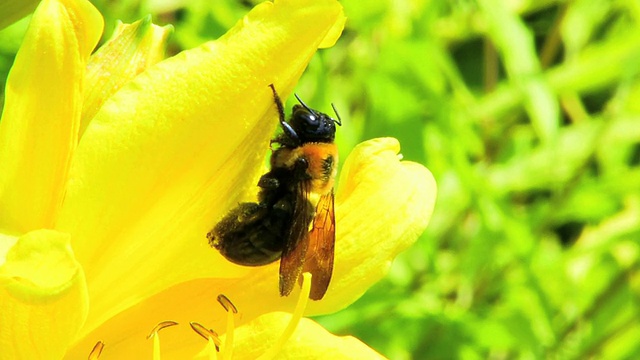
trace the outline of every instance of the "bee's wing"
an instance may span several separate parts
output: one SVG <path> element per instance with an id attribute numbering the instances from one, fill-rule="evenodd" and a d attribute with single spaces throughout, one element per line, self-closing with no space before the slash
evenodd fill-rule
<path id="1" fill-rule="evenodd" d="M 311 300 L 318 300 L 322 299 L 326 292 L 332 275 L 334 258 L 335 232 L 334 193 L 332 188 L 330 193 L 323 195 L 320 199 L 316 208 L 316 213 L 313 223 L 313 227 L 309 235 L 309 247 L 303 269 L 304 272 L 310 272 L 312 275 L 312 280 L 310 296 Z"/>
<path id="2" fill-rule="evenodd" d="M 281 296 L 288 296 L 291 292 L 298 278 L 302 272 L 303 265 L 307 251 L 309 242 L 309 226 L 313 212 L 312 206 L 308 199 L 309 189 L 309 184 L 305 181 L 301 181 L 294 192 L 293 205 L 294 209 L 292 217 L 292 225 L 286 239 L 280 263 L 279 276 L 279 288 Z"/>

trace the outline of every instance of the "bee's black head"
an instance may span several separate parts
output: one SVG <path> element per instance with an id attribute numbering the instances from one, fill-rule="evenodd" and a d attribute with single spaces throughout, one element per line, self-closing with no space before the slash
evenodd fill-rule
<path id="1" fill-rule="evenodd" d="M 311 142 L 333 142 L 335 137 L 336 128 L 334 120 L 325 114 L 314 110 L 308 109 L 300 105 L 295 105 L 290 119 L 289 123 L 302 143 Z"/>
<path id="2" fill-rule="evenodd" d="M 309 107 L 296 95 L 295 95 L 300 103 L 299 105 L 294 105 L 289 123 L 291 127 L 295 132 L 302 143 L 311 142 L 333 142 L 335 137 L 336 125 L 341 125 L 341 121 L 334 105 L 334 110 L 338 116 L 338 121 L 321 112 L 314 110 Z"/>
<path id="3" fill-rule="evenodd" d="M 330 143 L 334 141 L 336 129 L 336 124 L 341 126 L 341 119 L 334 105 L 332 104 L 333 109 L 337 116 L 338 120 L 333 119 L 325 114 L 310 108 L 299 98 L 297 94 L 295 96 L 300 103 L 299 105 L 294 105 L 291 116 L 288 122 L 285 121 L 284 107 L 279 97 L 273 84 L 268 85 L 272 90 L 275 103 L 278 109 L 280 123 L 284 133 L 272 140 L 272 143 L 278 143 L 284 146 L 292 147 L 296 147 L 309 142 L 319 142 Z"/>

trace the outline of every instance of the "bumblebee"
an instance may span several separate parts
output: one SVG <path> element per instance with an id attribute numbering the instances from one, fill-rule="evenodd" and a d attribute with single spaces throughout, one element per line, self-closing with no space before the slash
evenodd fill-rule
<path id="1" fill-rule="evenodd" d="M 272 83 L 270 86 L 278 112 L 282 133 L 271 140 L 271 145 L 277 145 L 270 158 L 270 170 L 258 179 L 258 201 L 241 203 L 227 214 L 207 235 L 210 245 L 218 250 L 228 261 L 245 266 L 261 266 L 280 260 L 279 277 L 280 296 L 289 296 L 302 272 L 309 272 L 313 275 L 310 298 L 316 301 L 324 297 L 331 278 L 333 267 L 335 234 L 334 195 L 334 180 L 337 172 L 338 154 L 334 139 L 337 125 L 341 126 L 341 119 L 332 103 L 338 120 L 310 108 L 295 94 L 299 104 L 294 105 L 289 122 L 285 121 L 284 107 Z"/>

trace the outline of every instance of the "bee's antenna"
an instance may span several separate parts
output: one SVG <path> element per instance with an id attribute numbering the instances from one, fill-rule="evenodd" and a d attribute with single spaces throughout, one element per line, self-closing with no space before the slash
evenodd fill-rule
<path id="1" fill-rule="evenodd" d="M 294 94 L 296 98 L 305 109 L 310 112 L 314 114 L 317 114 L 317 112 L 306 105 L 300 98 L 297 94 Z M 341 118 L 334 104 L 332 102 L 332 107 L 335 113 L 338 118 L 338 120 L 332 119 L 336 124 L 340 126 L 342 125 Z"/>
<path id="2" fill-rule="evenodd" d="M 294 95 L 296 98 L 305 109 L 313 114 L 317 114 L 317 112 L 306 105 L 300 98 L 297 94 L 294 94 Z"/>
<path id="3" fill-rule="evenodd" d="M 341 118 L 334 104 L 332 103 L 331 105 L 338 119 L 339 120 L 332 119 L 336 124 L 340 126 L 342 125 L 341 120 Z"/>

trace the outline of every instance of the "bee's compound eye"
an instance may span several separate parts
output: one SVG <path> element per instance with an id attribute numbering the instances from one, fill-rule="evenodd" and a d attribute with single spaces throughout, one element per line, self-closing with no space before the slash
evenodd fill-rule
<path id="1" fill-rule="evenodd" d="M 304 109 L 300 109 L 299 111 L 295 113 L 295 121 L 301 126 L 311 130 L 317 128 L 319 124 L 318 117 L 314 114 L 309 112 Z"/>
<path id="2" fill-rule="evenodd" d="M 318 122 L 318 118 L 313 114 L 309 113 L 306 117 L 307 122 L 308 122 L 317 126 Z"/>

